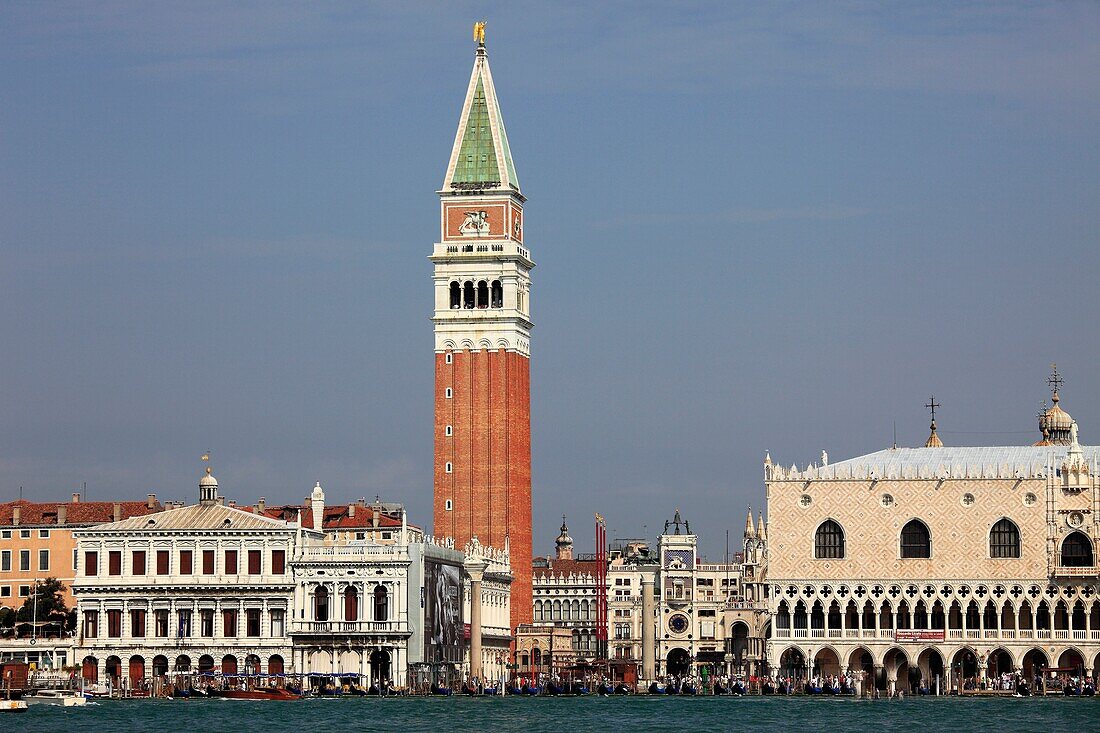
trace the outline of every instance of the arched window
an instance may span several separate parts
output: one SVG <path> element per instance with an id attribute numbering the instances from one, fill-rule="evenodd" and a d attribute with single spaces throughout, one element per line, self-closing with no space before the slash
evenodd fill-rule
<path id="1" fill-rule="evenodd" d="M 477 287 L 477 307 L 480 309 L 489 308 L 489 294 L 488 285 L 486 281 L 483 280 L 478 282 Z"/>
<path id="2" fill-rule="evenodd" d="M 903 528 L 901 534 L 901 558 L 920 559 L 930 558 L 930 536 L 927 526 L 919 520 L 914 519 L 908 522 Z"/>
<path id="3" fill-rule="evenodd" d="M 1021 545 L 1019 529 L 1012 521 L 1007 518 L 1003 518 L 994 524 L 990 532 L 990 558 L 1021 558 Z"/>
<path id="4" fill-rule="evenodd" d="M 493 280 L 491 287 L 491 307 L 496 308 L 503 308 L 503 294 L 501 282 L 498 280 Z"/>
<path id="5" fill-rule="evenodd" d="M 534 604 L 534 621 L 543 621 L 543 606 L 541 602 L 536 601 Z"/>
<path id="6" fill-rule="evenodd" d="M 451 281 L 449 288 L 450 299 L 449 303 L 451 309 L 459 309 L 461 306 L 461 287 L 457 281 Z"/>
<path id="7" fill-rule="evenodd" d="M 316 589 L 314 596 L 314 619 L 317 621 L 329 621 L 329 594 L 327 588 L 321 586 Z"/>
<path id="8" fill-rule="evenodd" d="M 465 281 L 463 288 L 463 309 L 472 309 L 475 307 L 474 294 L 474 285 L 472 281 Z"/>
<path id="9" fill-rule="evenodd" d="M 1072 532 L 1063 542 L 1061 552 L 1061 567 L 1089 567 L 1093 565 L 1093 556 L 1092 541 L 1084 534 L 1080 532 Z"/>
<path id="10" fill-rule="evenodd" d="M 388 603 L 388 592 L 385 586 L 379 585 L 374 589 L 374 621 L 388 621 L 389 612 Z"/>
<path id="11" fill-rule="evenodd" d="M 359 598 L 356 589 L 349 585 L 345 590 L 344 595 L 344 621 L 358 621 L 358 605 Z"/>
<path id="12" fill-rule="evenodd" d="M 832 520 L 827 520 L 818 527 L 815 536 L 814 555 L 816 559 L 839 559 L 844 557 L 845 545 L 844 533 L 839 524 Z"/>

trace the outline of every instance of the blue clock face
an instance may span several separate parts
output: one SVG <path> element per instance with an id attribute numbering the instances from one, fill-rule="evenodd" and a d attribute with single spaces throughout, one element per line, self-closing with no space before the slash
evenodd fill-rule
<path id="1" fill-rule="evenodd" d="M 676 614 L 670 618 L 668 624 L 670 630 L 674 633 L 681 634 L 685 632 L 689 625 L 688 619 L 684 615 Z"/>

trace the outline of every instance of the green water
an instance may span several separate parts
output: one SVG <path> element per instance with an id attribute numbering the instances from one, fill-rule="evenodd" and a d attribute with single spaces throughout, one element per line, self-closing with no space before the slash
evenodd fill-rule
<path id="1" fill-rule="evenodd" d="M 695 698 L 671 697 L 593 698 L 392 698 L 320 699 L 289 702 L 212 700 L 103 702 L 86 708 L 33 707 L 25 714 L 0 714 L 0 732 L 65 733 L 72 730 L 100 733 L 228 733 L 282 731 L 297 733 L 342 733 L 354 731 L 423 731 L 433 733 L 503 731 L 578 733 L 613 731 L 862 731 L 867 733 L 902 729 L 932 733 L 940 731 L 990 731 L 994 733 L 1041 731 L 1084 733 L 1100 730 L 1100 699 L 1032 698 L 922 698 L 872 701 L 841 698 Z"/>

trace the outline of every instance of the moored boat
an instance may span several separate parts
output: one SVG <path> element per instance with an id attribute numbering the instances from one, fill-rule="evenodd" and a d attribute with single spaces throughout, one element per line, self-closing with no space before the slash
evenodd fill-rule
<path id="1" fill-rule="evenodd" d="M 27 709 L 27 703 L 23 700 L 0 699 L 0 712 L 7 712 L 12 713 L 25 712 Z"/>
<path id="2" fill-rule="evenodd" d="M 29 695 L 24 695 L 23 700 L 29 705 L 48 705 L 68 707 L 84 706 L 87 700 L 83 694 L 78 691 L 43 689 Z"/>
<path id="3" fill-rule="evenodd" d="M 227 699 L 246 700 L 299 700 L 302 696 L 278 687 L 259 687 L 250 689 L 240 689 L 234 688 L 216 691 L 213 696 Z"/>

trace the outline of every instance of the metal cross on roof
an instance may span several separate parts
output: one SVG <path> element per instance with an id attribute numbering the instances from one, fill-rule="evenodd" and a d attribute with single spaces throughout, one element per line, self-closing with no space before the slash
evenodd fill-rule
<path id="1" fill-rule="evenodd" d="M 1052 391 L 1052 393 L 1056 395 L 1060 391 L 1060 387 L 1064 384 L 1064 380 L 1060 377 L 1056 363 L 1051 363 L 1052 372 L 1051 377 L 1047 379 Z"/>
<path id="2" fill-rule="evenodd" d="M 936 402 L 934 396 L 930 396 L 930 402 L 925 405 L 926 408 L 930 409 L 931 414 L 931 418 L 934 423 L 935 417 L 936 409 L 942 406 L 941 404 Z"/>

